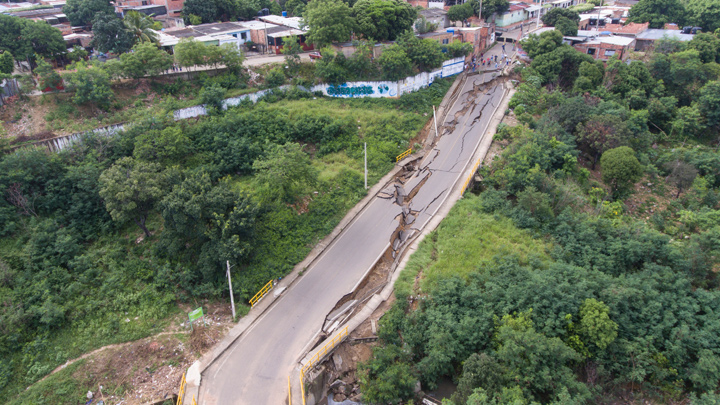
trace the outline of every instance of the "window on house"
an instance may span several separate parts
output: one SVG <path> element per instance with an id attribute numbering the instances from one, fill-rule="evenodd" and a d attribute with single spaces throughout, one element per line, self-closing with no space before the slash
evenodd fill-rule
<path id="1" fill-rule="evenodd" d="M 449 42 L 449 40 L 447 39 L 443 39 L 442 42 L 442 44 L 448 44 Z"/>
<path id="2" fill-rule="evenodd" d="M 587 54 L 591 55 L 595 55 L 595 53 L 596 49 L 592 48 L 588 48 L 587 53 Z"/>
<path id="3" fill-rule="evenodd" d="M 247 39 L 246 34 L 244 31 L 243 33 L 239 34 L 241 35 L 241 39 L 245 40 Z"/>
<path id="4" fill-rule="evenodd" d="M 614 55 L 616 51 L 614 50 L 607 50 L 604 52 L 604 56 L 612 56 Z"/>

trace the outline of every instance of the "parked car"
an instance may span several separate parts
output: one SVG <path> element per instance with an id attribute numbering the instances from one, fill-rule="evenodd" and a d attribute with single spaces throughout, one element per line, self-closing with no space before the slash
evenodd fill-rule
<path id="1" fill-rule="evenodd" d="M 310 59 L 313 60 L 318 59 L 322 59 L 322 56 L 320 52 L 311 52 L 309 55 Z"/>

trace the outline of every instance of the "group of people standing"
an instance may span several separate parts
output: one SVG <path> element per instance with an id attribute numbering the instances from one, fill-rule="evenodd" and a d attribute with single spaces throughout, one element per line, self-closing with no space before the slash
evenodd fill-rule
<path id="1" fill-rule="evenodd" d="M 511 59 L 505 52 L 505 46 L 504 44 L 501 46 L 502 50 L 502 55 L 498 55 L 490 56 L 486 58 L 481 52 L 479 62 L 474 55 L 471 62 L 465 64 L 465 70 L 472 69 L 473 74 L 479 65 L 483 67 L 488 66 L 486 67 L 491 68 L 494 62 L 494 68 L 497 69 L 502 65 L 509 66 Z"/>

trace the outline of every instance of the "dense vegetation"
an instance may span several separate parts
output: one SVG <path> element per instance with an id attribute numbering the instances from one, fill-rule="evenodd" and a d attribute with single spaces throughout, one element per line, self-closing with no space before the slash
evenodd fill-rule
<path id="1" fill-rule="evenodd" d="M 416 379 L 429 391 L 442 380 L 450 377 L 458 387 L 446 404 L 614 403 L 618 400 L 664 402 L 688 399 L 697 404 L 717 403 L 720 374 L 720 295 L 716 273 L 720 249 L 718 128 L 718 48 L 704 46 L 718 38 L 699 36 L 687 45 L 671 41 L 661 42 L 647 63 L 610 61 L 606 68 L 558 41 L 557 34 L 545 33 L 522 44 L 534 60 L 529 67 L 517 69 L 522 79 L 510 104 L 521 124 L 500 127 L 495 139 L 507 146 L 501 156 L 480 171 L 483 181 L 453 209 L 449 217 L 420 246 L 396 285 L 396 304 L 381 320 L 381 345 L 374 349 L 374 357 L 360 367 L 361 390 L 368 403 L 397 403 L 412 398 Z"/>
<path id="2" fill-rule="evenodd" d="M 123 133 L 111 138 L 90 136 L 60 154 L 25 148 L 0 159 L 0 231 L 0 360 L 0 395 L 4 402 L 66 360 L 104 344 L 139 338 L 163 328 L 169 315 L 177 311 L 175 302 L 226 296 L 225 261 L 231 261 L 236 302 L 249 299 L 268 280 L 286 275 L 365 193 L 362 176 L 362 143 L 367 141 L 370 181 L 377 180 L 392 167 L 394 158 L 425 123 L 432 104 L 438 104 L 451 83 L 441 79 L 427 89 L 395 100 L 359 100 L 315 99 L 316 95 L 296 90 L 271 93 L 255 105 L 248 102 L 225 112 L 218 111 L 196 122 L 174 121 L 162 115 L 139 122 Z M 43 403 L 42 397 L 32 397 L 29 402 Z"/>

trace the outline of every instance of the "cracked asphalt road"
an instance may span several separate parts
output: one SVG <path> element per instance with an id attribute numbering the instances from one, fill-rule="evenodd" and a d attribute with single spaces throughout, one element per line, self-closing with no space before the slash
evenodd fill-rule
<path id="1" fill-rule="evenodd" d="M 378 195 L 345 229 L 325 251 L 285 293 L 220 357 L 202 375 L 199 404 L 226 404 L 277 405 L 286 403 L 288 376 L 320 329 L 326 316 L 342 296 L 350 292 L 375 262 L 391 246 L 391 239 L 400 225 L 398 218 L 403 218 L 401 206 L 396 203 L 395 190 L 391 185 Z M 503 93 L 500 82 L 481 89 L 490 76 L 474 75 L 467 79 L 456 102 L 451 106 L 436 146 L 418 166 L 417 178 L 406 181 L 408 193 L 419 185 L 417 192 L 405 205 L 412 210 L 412 229 L 421 229 L 436 211 L 472 156 Z"/>

